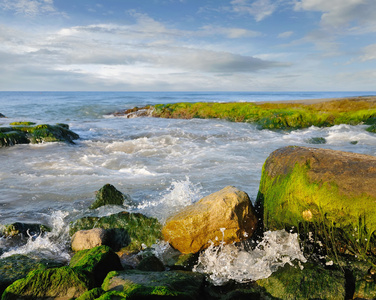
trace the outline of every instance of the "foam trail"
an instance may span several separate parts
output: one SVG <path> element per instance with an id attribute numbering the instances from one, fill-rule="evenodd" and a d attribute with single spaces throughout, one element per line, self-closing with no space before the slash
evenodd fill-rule
<path id="1" fill-rule="evenodd" d="M 230 280 L 234 280 L 238 282 L 242 282 L 253 281 L 268 277 L 280 267 L 282 267 L 287 263 L 291 265 L 294 260 L 305 262 L 306 260 L 300 248 L 297 235 L 289 233 L 283 230 L 278 231 L 269 231 L 264 233 L 263 239 L 254 250 L 248 251 L 232 244 L 226 245 L 222 242 L 220 246 L 214 248 L 213 244 L 203 252 L 201 253 L 197 264 L 194 268 L 194 271 L 207 274 L 214 285 L 222 285 Z"/>

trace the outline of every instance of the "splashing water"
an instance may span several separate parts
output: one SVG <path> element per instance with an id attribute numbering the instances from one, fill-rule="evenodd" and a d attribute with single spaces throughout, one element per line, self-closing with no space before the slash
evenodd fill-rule
<path id="1" fill-rule="evenodd" d="M 70 239 L 68 232 L 68 226 L 66 226 L 65 218 L 68 216 L 68 212 L 56 211 L 51 214 L 50 225 L 52 229 L 51 231 L 44 234 L 40 234 L 39 236 L 30 236 L 26 244 L 20 247 L 15 248 L 8 251 L 2 254 L 0 258 L 4 258 L 16 254 L 27 254 L 30 256 L 36 256 L 40 258 L 46 258 L 61 261 L 69 261 L 70 256 L 67 251 L 69 244 Z"/>
<path id="2" fill-rule="evenodd" d="M 190 180 L 188 176 L 186 176 L 186 179 L 181 181 L 173 181 L 165 194 L 162 194 L 160 199 L 156 201 L 146 202 L 141 203 L 143 204 L 138 205 L 138 209 L 144 213 L 152 216 L 158 218 L 160 222 L 164 223 L 167 218 L 171 215 L 179 211 L 184 207 L 192 204 L 196 202 L 202 198 L 201 191 L 201 186 L 198 184 L 193 184 Z"/>
<path id="3" fill-rule="evenodd" d="M 282 267 L 287 263 L 292 265 L 292 261 L 297 260 L 303 262 L 307 262 L 299 246 L 297 234 L 292 234 L 280 229 L 280 231 L 269 231 L 264 233 L 263 240 L 258 244 L 254 250 L 247 251 L 232 244 L 226 245 L 223 241 L 219 247 L 214 247 L 213 244 L 202 253 L 201 253 L 197 264 L 194 268 L 193 271 L 207 274 L 214 285 L 222 285 L 230 280 L 234 280 L 238 282 L 244 282 L 257 280 L 268 277 L 280 267 Z"/>

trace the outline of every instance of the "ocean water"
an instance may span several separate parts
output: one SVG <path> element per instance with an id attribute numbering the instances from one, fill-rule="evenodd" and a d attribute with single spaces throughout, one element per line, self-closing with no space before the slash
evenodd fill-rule
<path id="1" fill-rule="evenodd" d="M 184 120 L 149 118 L 144 117 L 130 119 L 112 116 L 111 112 L 149 104 L 183 102 L 276 101 L 370 95 L 376 92 L 285 92 L 281 93 L 221 92 L 68 92 L 0 92 L 0 112 L 8 117 L 0 120 L 0 127 L 15 121 L 31 121 L 41 124 L 67 123 L 81 137 L 74 146 L 63 143 L 47 143 L 35 145 L 19 145 L 7 148 L 0 148 L 0 224 L 18 222 L 41 223 L 54 227 L 54 231 L 48 238 L 30 239 L 29 244 L 15 245 L 0 239 L 0 247 L 6 255 L 38 249 L 46 249 L 56 255 L 67 257 L 66 229 L 69 222 L 87 212 L 87 208 L 94 200 L 96 191 L 108 182 L 124 193 L 130 195 L 133 204 L 125 209 L 156 217 L 162 222 L 171 214 L 209 194 L 219 190 L 228 185 L 233 185 L 247 192 L 253 202 L 256 198 L 263 164 L 270 153 L 283 146 L 294 145 L 320 147 L 372 155 L 376 155 L 376 136 L 364 130 L 365 126 L 340 125 L 328 128 L 312 128 L 290 131 L 257 130 L 254 125 L 245 123 L 233 123 L 222 120 Z M 307 142 L 311 137 L 324 137 L 328 142 L 323 145 L 312 145 Z M 103 215 L 116 212 L 118 208 L 99 209 L 98 214 Z"/>

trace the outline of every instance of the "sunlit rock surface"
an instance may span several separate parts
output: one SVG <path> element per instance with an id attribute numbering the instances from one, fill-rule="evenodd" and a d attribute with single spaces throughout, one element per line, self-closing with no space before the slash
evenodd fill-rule
<path id="1" fill-rule="evenodd" d="M 252 204 L 247 194 L 232 186 L 229 186 L 202 199 L 196 203 L 185 208 L 180 212 L 168 219 L 162 231 L 165 240 L 169 242 L 173 247 L 183 253 L 195 253 L 210 246 L 212 241 L 217 246 L 222 242 L 231 243 L 243 240 L 251 236 L 255 230 L 257 225 L 257 221 Z"/>

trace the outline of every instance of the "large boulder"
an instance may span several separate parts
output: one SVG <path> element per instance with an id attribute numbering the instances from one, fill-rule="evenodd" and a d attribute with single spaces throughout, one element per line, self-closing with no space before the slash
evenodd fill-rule
<path id="1" fill-rule="evenodd" d="M 119 258 L 113 250 L 107 246 L 100 246 L 87 250 L 83 250 L 76 253 L 72 258 L 69 264 L 70 267 L 76 269 L 89 273 L 94 277 L 96 286 L 100 286 L 107 275 L 110 271 L 122 270 L 123 269 Z"/>
<path id="2" fill-rule="evenodd" d="M 108 240 L 108 236 L 106 230 L 102 228 L 92 228 L 94 229 L 86 230 L 82 230 L 78 231 L 72 236 L 71 243 L 71 247 L 73 251 L 78 251 L 90 249 L 98 246 L 105 245 L 107 240 Z"/>
<path id="3" fill-rule="evenodd" d="M 328 249 L 345 253 L 365 255 L 368 251 L 375 251 L 376 208 L 374 204 L 376 200 L 376 157 L 346 152 L 312 148 L 290 146 L 276 150 L 269 156 L 264 165 L 262 173 L 258 197 L 256 203 L 257 210 L 263 213 L 264 227 L 271 230 L 296 228 L 301 233 L 305 233 L 307 238 L 311 239 L 315 238 L 325 243 Z"/>
<path id="4" fill-rule="evenodd" d="M 95 201 L 90 207 L 90 209 L 95 209 L 102 206 L 110 204 L 115 205 L 123 205 L 123 203 L 125 199 L 124 195 L 119 191 L 112 185 L 110 184 L 105 184 L 100 190 L 96 192 L 96 197 Z"/>
<path id="5" fill-rule="evenodd" d="M 71 235 L 80 230 L 86 230 L 94 228 L 101 228 L 112 231 L 113 236 L 110 240 L 111 243 L 116 243 L 115 246 L 111 244 L 109 245 L 114 248 L 117 245 L 126 248 L 125 250 L 130 252 L 134 251 L 138 251 L 145 247 L 149 247 L 157 242 L 161 237 L 161 231 L 162 227 L 156 218 L 150 218 L 138 213 L 121 212 L 119 213 L 104 217 L 84 217 L 71 223 L 69 233 Z"/>
<path id="6" fill-rule="evenodd" d="M 162 231 L 163 237 L 167 241 L 176 249 L 183 253 L 195 253 L 210 246 L 212 242 L 218 246 L 222 241 L 228 243 L 238 242 L 251 236 L 255 230 L 257 225 L 257 221 L 252 204 L 247 194 L 232 186 L 229 186 L 217 192 L 205 197 L 196 203 L 186 207 L 180 212 L 168 219 Z"/>
<path id="7" fill-rule="evenodd" d="M 59 268 L 55 268 L 44 270 L 40 270 L 40 269 L 32 271 L 24 278 L 18 280 L 6 288 L 2 296 L 2 300 L 31 299 L 55 299 L 66 300 L 79 297 L 80 295 L 94 287 L 94 280 L 83 271 L 77 269 L 66 267 L 61 267 Z"/>
<path id="8" fill-rule="evenodd" d="M 108 295 L 103 299 L 118 299 L 116 296 L 128 299 L 173 299 L 171 298 L 191 300 L 203 299 L 202 290 L 204 282 L 204 276 L 198 273 L 183 271 L 148 272 L 136 270 L 129 270 L 131 271 L 113 272 L 109 273 L 102 286 L 103 290 L 108 292 L 104 295 Z"/>

